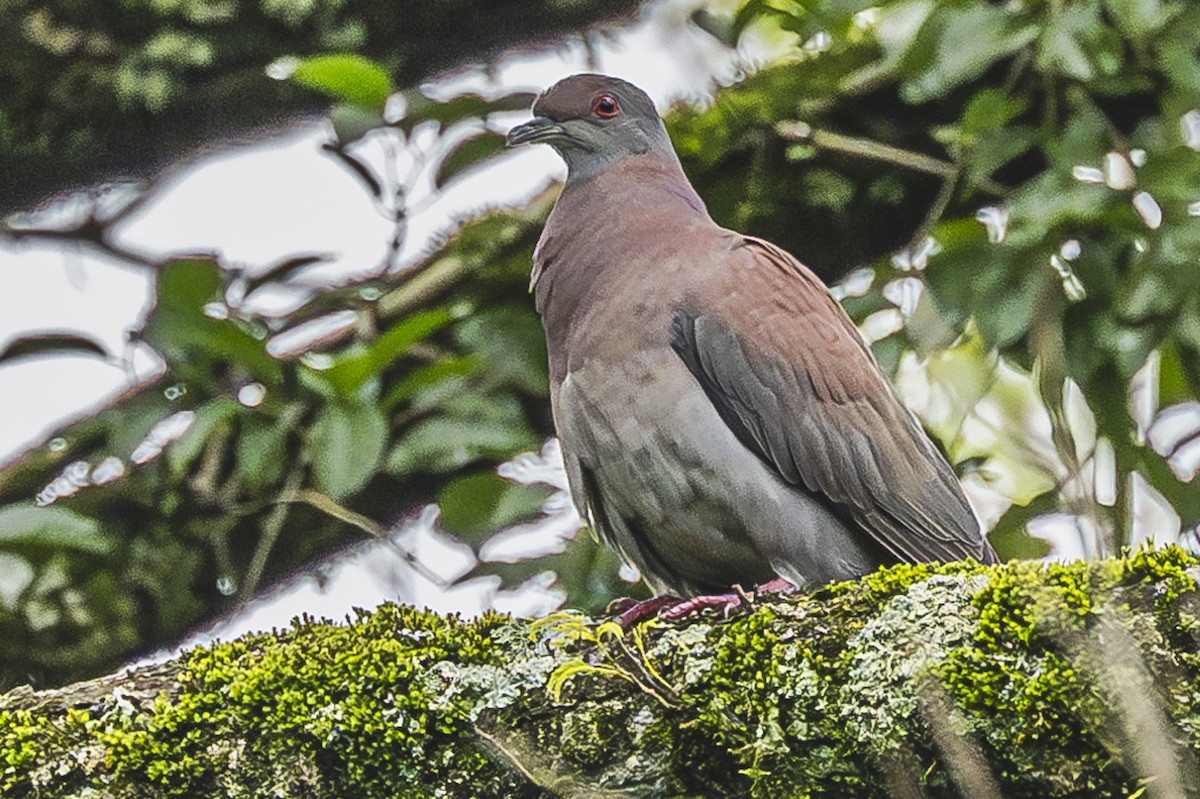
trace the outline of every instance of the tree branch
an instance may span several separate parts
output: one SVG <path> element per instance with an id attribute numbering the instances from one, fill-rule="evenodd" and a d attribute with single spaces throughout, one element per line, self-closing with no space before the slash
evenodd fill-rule
<path id="1" fill-rule="evenodd" d="M 1190 652 L 1197 620 L 1196 562 L 1176 548 L 1097 563 L 901 566 L 802 595 L 773 599 L 732 620 L 697 617 L 671 624 L 655 621 L 626 632 L 568 612 L 532 622 L 491 614 L 473 622 L 387 605 L 345 627 L 303 619 L 291 630 L 198 649 L 174 662 L 41 693 L 21 688 L 0 698 L 0 792 L 7 797 L 78 795 L 109 797 L 157 794 L 223 796 L 657 797 L 892 796 L 1129 796 L 1145 785 L 1192 785 L 1200 742 L 1195 725 L 1197 665 Z M 1170 741 L 1170 753 L 1138 750 L 1152 721 L 1156 742 Z"/>

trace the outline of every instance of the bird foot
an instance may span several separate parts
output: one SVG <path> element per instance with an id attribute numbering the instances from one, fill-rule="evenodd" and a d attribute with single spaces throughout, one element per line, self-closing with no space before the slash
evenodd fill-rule
<path id="1" fill-rule="evenodd" d="M 662 611 L 658 616 L 667 621 L 676 621 L 704 608 L 719 608 L 723 618 L 729 618 L 747 602 L 744 593 L 725 593 L 727 594 L 702 595 L 683 600 Z"/>
<path id="2" fill-rule="evenodd" d="M 615 614 L 615 620 L 623 629 L 627 629 L 639 622 L 655 616 L 664 609 L 669 608 L 684 601 L 680 598 L 668 595 L 665 595 L 639 601 L 628 598 L 619 598 L 610 603 L 607 609 L 608 614 Z"/>
<path id="3" fill-rule="evenodd" d="M 700 610 L 708 608 L 719 608 L 723 617 L 727 619 L 743 606 L 750 607 L 755 599 L 765 593 L 792 593 L 797 588 L 785 579 L 777 578 L 758 586 L 750 596 L 737 585 L 731 593 L 697 596 L 685 599 L 667 595 L 660 596 L 640 601 L 624 598 L 614 600 L 608 607 L 607 612 L 615 615 L 615 621 L 623 628 L 627 629 L 638 622 L 657 616 L 667 621 L 676 621 Z"/>
<path id="4" fill-rule="evenodd" d="M 785 595 L 796 592 L 799 589 L 789 581 L 783 578 L 776 578 L 756 587 L 755 592 L 755 597 L 767 593 L 775 593 Z"/>

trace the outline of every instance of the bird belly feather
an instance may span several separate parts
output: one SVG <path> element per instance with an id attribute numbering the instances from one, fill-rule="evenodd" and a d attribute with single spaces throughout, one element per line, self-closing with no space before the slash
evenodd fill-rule
<path id="1" fill-rule="evenodd" d="M 855 577 L 879 565 L 858 537 L 820 503 L 779 478 L 731 432 L 693 376 L 672 353 L 646 349 L 620 362 L 582 361 L 569 370 L 554 395 L 555 421 L 567 460 L 572 490 L 583 516 L 591 519 L 603 539 L 635 564 L 656 590 L 690 594 L 726 591 L 735 583 L 748 588 L 779 576 L 797 585 Z"/>

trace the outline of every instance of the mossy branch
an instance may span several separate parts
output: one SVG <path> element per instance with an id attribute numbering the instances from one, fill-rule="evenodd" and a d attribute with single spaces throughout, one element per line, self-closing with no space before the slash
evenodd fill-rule
<path id="1" fill-rule="evenodd" d="M 697 617 L 678 624 L 655 622 L 625 632 L 568 612 L 531 622 L 490 614 L 472 622 L 389 605 L 340 625 L 302 618 L 290 630 L 200 648 L 168 664 L 42 693 L 23 688 L 0 698 L 0 795 L 17 798 L 38 796 L 591 797 L 1191 796 L 1197 789 L 1200 606 L 1194 560 L 1176 548 L 1090 564 L 900 566 L 800 596 L 770 600 L 731 620 Z"/>

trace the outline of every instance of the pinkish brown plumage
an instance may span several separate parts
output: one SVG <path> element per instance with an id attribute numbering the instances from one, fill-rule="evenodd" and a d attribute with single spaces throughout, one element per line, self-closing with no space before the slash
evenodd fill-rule
<path id="1" fill-rule="evenodd" d="M 717 226 L 688 181 L 649 98 L 630 83 L 599 75 L 578 75 L 554 85 L 534 103 L 535 119 L 511 131 L 510 143 L 545 142 L 555 147 L 568 163 L 568 179 L 543 232 L 534 259 L 534 289 L 549 348 L 553 410 L 575 501 L 592 528 L 640 569 L 654 589 L 690 595 L 784 579 L 796 585 L 856 577 L 887 563 L 994 558 L 951 468 L 899 400 L 849 319 L 811 272 L 777 246 Z"/>

